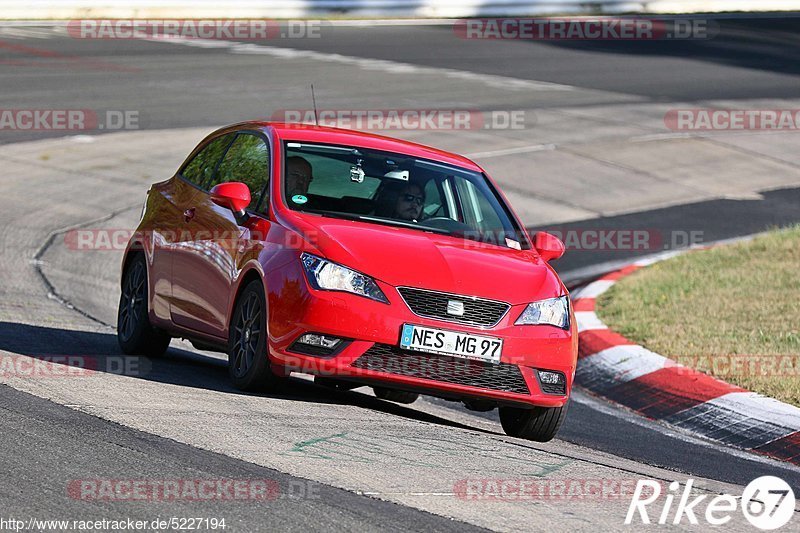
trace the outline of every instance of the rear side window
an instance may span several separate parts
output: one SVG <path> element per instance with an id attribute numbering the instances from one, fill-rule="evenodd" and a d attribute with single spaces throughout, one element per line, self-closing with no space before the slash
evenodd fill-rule
<path id="1" fill-rule="evenodd" d="M 226 134 L 212 141 L 195 156 L 183 169 L 181 173 L 182 177 L 201 188 L 210 180 L 218 163 L 234 136 L 234 134 Z"/>
<path id="2" fill-rule="evenodd" d="M 268 189 L 269 171 L 269 153 L 267 145 L 262 137 L 252 134 L 243 133 L 238 135 L 228 150 L 219 166 L 216 174 L 211 182 L 207 184 L 206 188 L 210 189 L 216 184 L 235 181 L 245 183 L 249 187 L 251 194 L 251 202 L 247 209 L 255 210 L 258 206 L 262 196 Z M 264 206 L 268 205 L 264 202 Z"/>

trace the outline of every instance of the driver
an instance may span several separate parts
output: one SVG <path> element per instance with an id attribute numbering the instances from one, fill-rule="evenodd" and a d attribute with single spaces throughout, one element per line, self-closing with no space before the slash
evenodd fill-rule
<path id="1" fill-rule="evenodd" d="M 390 181 L 383 184 L 376 200 L 376 208 L 373 214 L 377 216 L 412 222 L 417 222 L 421 219 L 425 196 L 424 190 L 418 183 L 409 181 L 402 182 Z"/>
<path id="2" fill-rule="evenodd" d="M 425 194 L 423 189 L 417 184 L 409 181 L 401 191 L 400 191 L 396 201 L 393 217 L 403 220 L 415 222 L 419 221 L 425 201 Z"/>

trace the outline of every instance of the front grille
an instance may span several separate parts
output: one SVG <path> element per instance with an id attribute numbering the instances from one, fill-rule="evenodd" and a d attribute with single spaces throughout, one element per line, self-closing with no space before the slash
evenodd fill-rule
<path id="1" fill-rule="evenodd" d="M 518 366 L 509 364 L 493 364 L 445 356 L 404 351 L 394 346 L 377 343 L 351 364 L 353 367 L 375 371 L 499 391 L 521 394 L 531 394 Z"/>
<path id="2" fill-rule="evenodd" d="M 493 327 L 500 321 L 510 308 L 509 304 L 502 302 L 427 290 L 405 287 L 399 287 L 398 291 L 412 312 L 419 316 L 456 323 L 482 327 Z M 463 306 L 463 315 L 458 316 L 448 313 L 448 305 L 450 301 L 461 302 Z"/>

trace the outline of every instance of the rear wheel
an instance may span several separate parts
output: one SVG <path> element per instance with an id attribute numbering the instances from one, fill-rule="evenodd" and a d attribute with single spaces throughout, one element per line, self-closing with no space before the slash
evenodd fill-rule
<path id="1" fill-rule="evenodd" d="M 547 442 L 554 438 L 566 416 L 567 410 L 567 403 L 563 406 L 554 408 L 540 407 L 527 408 L 499 407 L 499 414 L 503 429 L 507 435 L 540 442 Z"/>
<path id="2" fill-rule="evenodd" d="M 272 372 L 267 351 L 266 302 L 263 286 L 257 279 L 247 285 L 239 297 L 233 314 L 229 336 L 228 365 L 230 379 L 236 388 L 247 391 L 267 391 L 275 389 L 281 382 L 281 378 Z"/>
<path id="3" fill-rule="evenodd" d="M 150 324 L 148 312 L 148 287 L 147 272 L 145 256 L 137 252 L 125 270 L 123 277 L 122 288 L 118 309 L 117 332 L 118 343 L 123 353 L 131 355 L 143 355 L 153 357 L 161 356 L 168 348 L 171 338 L 167 333 L 155 328 Z"/>
<path id="4" fill-rule="evenodd" d="M 380 387 L 372 387 L 376 396 L 381 399 L 402 404 L 410 404 L 415 402 L 420 395 L 417 393 L 402 391 Z"/>

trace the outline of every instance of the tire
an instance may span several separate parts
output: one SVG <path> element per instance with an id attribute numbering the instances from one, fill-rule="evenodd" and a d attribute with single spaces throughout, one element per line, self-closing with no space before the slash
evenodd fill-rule
<path id="1" fill-rule="evenodd" d="M 168 348 L 171 338 L 167 333 L 152 326 L 149 321 L 147 268 L 145 257 L 142 253 L 136 253 L 124 273 L 118 310 L 117 325 L 117 339 L 122 352 L 129 355 L 142 355 L 152 357 L 162 356 Z"/>
<path id="2" fill-rule="evenodd" d="M 541 442 L 548 442 L 554 438 L 566 416 L 567 410 L 567 403 L 563 406 L 554 408 L 538 407 L 529 408 L 499 407 L 499 414 L 502 426 L 505 433 L 510 436 Z"/>
<path id="3" fill-rule="evenodd" d="M 402 404 L 410 404 L 415 402 L 420 395 L 417 393 L 402 391 L 380 387 L 373 387 L 375 396 L 381 399 Z"/>
<path id="4" fill-rule="evenodd" d="M 248 284 L 240 294 L 232 317 L 229 335 L 228 356 L 228 368 L 231 381 L 237 389 L 245 391 L 271 391 L 276 389 L 283 380 L 272 372 L 267 350 L 267 316 L 266 300 L 262 284 L 257 279 Z"/>

